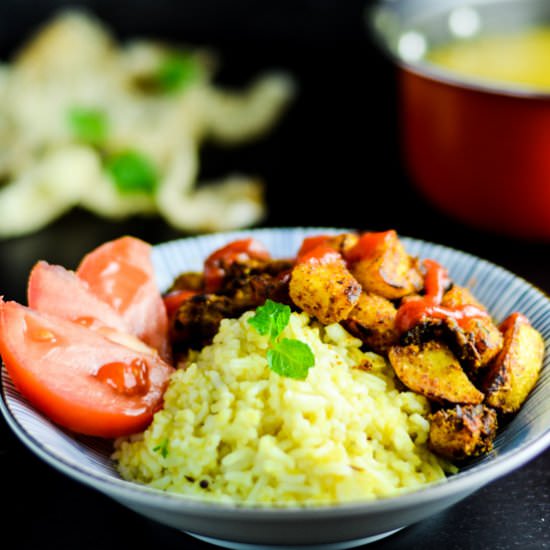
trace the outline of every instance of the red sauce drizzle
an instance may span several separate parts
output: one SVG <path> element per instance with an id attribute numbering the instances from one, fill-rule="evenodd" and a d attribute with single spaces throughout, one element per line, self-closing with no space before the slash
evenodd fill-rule
<path id="1" fill-rule="evenodd" d="M 353 263 L 373 257 L 380 248 L 386 241 L 386 240 L 396 238 L 395 229 L 382 232 L 367 232 L 362 234 L 355 246 L 348 251 L 345 258 L 350 262 Z"/>
<path id="2" fill-rule="evenodd" d="M 464 326 L 469 319 L 488 317 L 488 313 L 476 306 L 468 304 L 453 308 L 445 307 L 440 305 L 446 288 L 450 281 L 447 270 L 434 260 L 426 259 L 423 263 L 425 270 L 424 283 L 425 295 L 420 298 L 403 303 L 398 310 L 395 323 L 397 331 L 401 333 L 406 332 L 427 318 L 444 319 L 454 319 L 459 326 Z"/>
<path id="3" fill-rule="evenodd" d="M 147 363 L 144 359 L 136 358 L 131 363 L 119 362 L 113 362 L 102 365 L 99 369 L 96 375 L 98 379 L 111 387 L 117 392 L 130 397 L 145 394 L 149 388 L 149 371 Z"/>
<path id="4" fill-rule="evenodd" d="M 513 330 L 515 326 L 517 326 L 521 324 L 525 324 L 529 325 L 530 323 L 527 317 L 522 314 L 518 312 L 514 312 L 507 317 L 500 325 L 499 329 L 504 333 L 510 330 Z"/>
<path id="5" fill-rule="evenodd" d="M 226 273 L 227 268 L 236 261 L 245 261 L 252 258 L 262 260 L 266 260 L 270 259 L 270 254 L 264 246 L 253 238 L 249 238 L 235 241 L 213 252 L 205 261 L 204 266 L 205 286 L 206 292 L 215 292 L 220 288 Z"/>
<path id="6" fill-rule="evenodd" d="M 424 282 L 425 298 L 429 299 L 435 304 L 440 304 L 446 289 L 450 285 L 450 280 L 447 269 L 442 266 L 437 262 L 427 258 L 423 263 L 425 270 Z"/>

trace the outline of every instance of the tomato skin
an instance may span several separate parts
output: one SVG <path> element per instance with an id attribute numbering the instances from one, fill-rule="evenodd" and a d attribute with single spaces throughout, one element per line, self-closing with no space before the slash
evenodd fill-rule
<path id="1" fill-rule="evenodd" d="M 0 353 L 12 380 L 23 396 L 52 420 L 62 426 L 77 433 L 108 438 L 113 438 L 139 432 L 148 426 L 154 414 L 162 405 L 162 397 L 173 368 L 154 355 L 140 353 L 110 341 L 97 332 L 57 317 L 39 313 L 13 302 L 0 303 Z M 146 365 L 148 384 L 146 392 L 132 395 L 116 390 L 99 378 L 98 374 L 103 366 L 115 362 L 132 365 L 138 361 Z"/>
<path id="2" fill-rule="evenodd" d="M 126 236 L 103 244 L 85 256 L 77 269 L 77 275 L 89 284 L 91 290 L 97 297 L 106 302 L 118 312 L 130 328 L 131 332 L 150 346 L 156 349 L 165 360 L 170 361 L 171 355 L 168 337 L 168 319 L 161 295 L 156 285 L 154 271 L 151 259 L 151 245 L 133 237 Z"/>
<path id="3" fill-rule="evenodd" d="M 248 238 L 234 241 L 215 251 L 205 260 L 204 265 L 205 286 L 206 292 L 216 292 L 220 287 L 228 267 L 236 261 L 252 259 L 267 260 L 271 257 L 267 249 L 258 241 L 252 238 Z"/>
<path id="4" fill-rule="evenodd" d="M 39 261 L 33 268 L 29 277 L 27 291 L 29 307 L 40 312 L 61 317 L 91 328 L 106 326 L 121 332 L 130 332 L 130 328 L 124 320 L 110 305 L 96 297 L 90 290 L 88 285 L 73 272 L 67 270 L 61 266 L 51 265 L 44 261 Z"/>

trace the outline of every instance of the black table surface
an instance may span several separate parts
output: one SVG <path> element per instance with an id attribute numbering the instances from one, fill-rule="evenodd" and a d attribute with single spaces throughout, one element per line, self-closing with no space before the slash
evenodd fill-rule
<path id="1" fill-rule="evenodd" d="M 105 0 L 82 3 L 110 23 L 121 38 L 135 35 L 158 36 L 183 42 L 214 45 L 222 55 L 219 83 L 239 86 L 267 67 L 287 69 L 298 80 L 299 96 L 277 128 L 267 137 L 237 149 L 217 149 L 206 144 L 201 154 L 201 178 L 209 178 L 237 170 L 261 175 L 266 183 L 269 214 L 262 226 L 333 226 L 380 230 L 394 227 L 401 234 L 449 245 L 498 263 L 550 293 L 550 243 L 517 240 L 468 228 L 436 211 L 416 192 L 401 161 L 395 71 L 391 63 L 379 53 L 364 28 L 365 1 L 309 0 L 252 2 L 244 0 L 229 2 L 207 0 L 109 2 Z M 6 535 L 13 533 L 19 549 L 49 548 L 110 549 L 125 547 L 186 548 L 208 548 L 207 544 L 135 514 L 105 496 L 58 473 L 25 448 L 2 420 L 0 424 L 0 471 L 2 475 L 3 525 Z M 413 548 L 438 549 L 550 549 L 550 452 L 546 452 L 520 469 L 484 487 L 469 498 L 439 514 L 368 547 L 390 550 Z M 157 219 L 133 219 L 118 223 L 101 220 L 77 209 L 44 230 L 32 235 L 0 242 L 0 292 L 8 299 L 25 300 L 26 279 L 31 266 L 40 258 L 74 268 L 83 254 L 106 240 L 130 233 L 153 243 L 184 236 Z M 11 0 L 0 3 L 0 49 L 8 55 L 32 26 L 69 2 Z"/>

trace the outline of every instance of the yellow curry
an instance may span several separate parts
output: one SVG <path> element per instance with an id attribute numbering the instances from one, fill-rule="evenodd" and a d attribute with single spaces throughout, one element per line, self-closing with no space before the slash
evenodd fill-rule
<path id="1" fill-rule="evenodd" d="M 426 56 L 426 60 L 462 75 L 496 82 L 512 83 L 539 89 L 550 90 L 550 26 L 528 29 L 512 34 L 492 35 L 468 41 L 458 41 L 431 49 Z"/>

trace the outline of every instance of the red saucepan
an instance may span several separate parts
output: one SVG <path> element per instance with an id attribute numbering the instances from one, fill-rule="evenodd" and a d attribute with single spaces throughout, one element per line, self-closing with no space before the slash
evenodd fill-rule
<path id="1" fill-rule="evenodd" d="M 519 86 L 488 83 L 460 76 L 423 61 L 424 53 L 431 47 L 456 40 L 466 40 L 479 37 L 482 33 L 506 33 L 550 21 L 550 2 L 546 0 L 476 0 L 466 3 L 462 0 L 388 0 L 379 4 L 368 14 L 371 27 L 384 48 L 392 55 L 399 67 L 401 131 L 405 161 L 413 182 L 428 199 L 449 215 L 480 228 L 525 238 L 550 239 L 550 93 L 532 92 Z"/>

